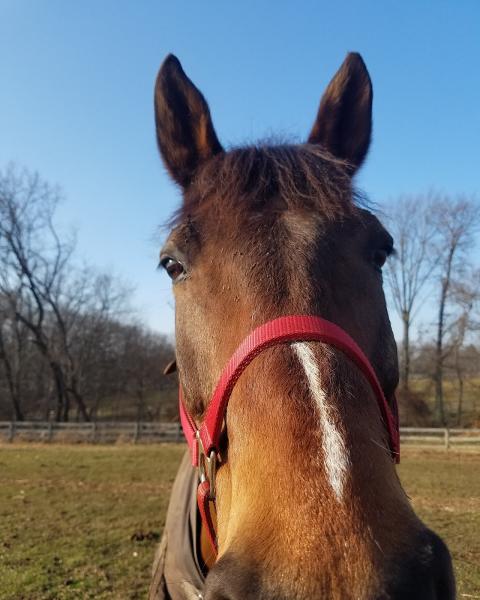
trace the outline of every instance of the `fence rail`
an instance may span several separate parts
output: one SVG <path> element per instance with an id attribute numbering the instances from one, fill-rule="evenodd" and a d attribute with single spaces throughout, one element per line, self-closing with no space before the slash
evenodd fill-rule
<path id="1" fill-rule="evenodd" d="M 0 422 L 0 442 L 12 442 L 16 441 L 33 442 L 96 443 L 107 443 L 128 442 L 133 443 L 180 442 L 184 440 L 183 434 L 179 423 L 143 422 L 92 422 L 88 423 L 24 422 Z M 442 447 L 447 450 L 452 447 L 459 448 L 469 446 L 476 446 L 480 450 L 480 429 L 417 428 L 405 427 L 400 429 L 401 439 L 402 444 L 410 446 L 430 446 Z"/>
<path id="2" fill-rule="evenodd" d="M 176 423 L 128 422 L 103 422 L 61 423 L 54 422 L 19 421 L 15 422 L 0 422 L 0 441 L 51 442 L 79 443 L 83 442 L 88 443 L 143 442 L 147 443 L 162 442 L 180 442 L 184 440 L 180 424 Z"/>
<path id="3" fill-rule="evenodd" d="M 478 446 L 480 450 L 480 429 L 436 428 L 417 428 L 405 427 L 400 429 L 401 441 L 404 445 L 442 446 L 447 450 L 452 447 Z"/>

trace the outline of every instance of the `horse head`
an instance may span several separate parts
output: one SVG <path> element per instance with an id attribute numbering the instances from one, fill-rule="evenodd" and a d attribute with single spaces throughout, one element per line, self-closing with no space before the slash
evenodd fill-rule
<path id="1" fill-rule="evenodd" d="M 384 397 L 392 408 L 398 379 L 397 354 L 382 287 L 382 267 L 393 250 L 393 239 L 354 188 L 354 177 L 368 153 L 372 126 L 372 87 L 369 74 L 359 54 L 349 54 L 323 95 L 311 132 L 305 144 L 263 144 L 225 150 L 217 137 L 205 98 L 188 78 L 177 59 L 169 55 L 160 69 L 155 90 L 155 114 L 159 149 L 169 173 L 182 189 L 183 201 L 161 253 L 161 262 L 173 281 L 176 309 L 176 357 L 184 405 L 195 424 L 202 423 L 223 368 L 244 338 L 259 325 L 290 315 L 313 315 L 333 323 L 357 343 L 375 373 Z M 396 475 L 388 433 L 372 386 L 350 356 L 333 344 L 308 338 L 269 346 L 251 362 L 232 388 L 218 443 L 219 464 L 215 482 L 218 559 L 211 565 L 202 594 L 206 600 L 232 599 L 415 599 L 452 598 L 454 594 L 450 560 L 446 546 L 416 517 Z"/>

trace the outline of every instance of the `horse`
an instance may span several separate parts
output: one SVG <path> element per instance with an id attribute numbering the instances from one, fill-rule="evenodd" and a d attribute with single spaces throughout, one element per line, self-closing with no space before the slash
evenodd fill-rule
<path id="1" fill-rule="evenodd" d="M 183 202 L 172 221 L 172 229 L 160 255 L 160 263 L 172 280 L 176 307 L 176 365 L 181 393 L 180 412 L 193 459 L 186 453 L 173 488 L 164 534 L 154 564 L 149 599 L 260 600 L 355 599 L 427 600 L 455 598 L 455 586 L 450 553 L 441 538 L 425 526 L 413 510 L 396 473 L 395 461 L 398 457 L 398 425 L 395 396 L 398 379 L 397 353 L 382 286 L 382 266 L 394 251 L 393 239 L 355 188 L 354 177 L 366 157 L 371 141 L 373 92 L 369 74 L 360 54 L 350 52 L 324 92 L 310 135 L 305 143 L 268 142 L 225 150 L 218 139 L 205 98 L 186 75 L 176 56 L 168 55 L 159 71 L 154 96 L 157 141 L 164 165 L 183 193 Z"/>

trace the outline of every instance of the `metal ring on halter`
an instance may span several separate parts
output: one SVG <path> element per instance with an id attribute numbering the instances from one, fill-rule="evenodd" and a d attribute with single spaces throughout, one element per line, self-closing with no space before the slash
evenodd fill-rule
<path id="1" fill-rule="evenodd" d="M 206 455 L 201 438 L 200 437 L 199 430 L 196 433 L 196 438 L 198 450 L 198 458 L 199 478 L 201 482 L 207 481 L 209 484 L 209 500 L 215 500 L 216 492 L 215 477 L 216 479 L 216 468 L 217 456 L 215 450 L 211 450 L 208 456 Z"/>

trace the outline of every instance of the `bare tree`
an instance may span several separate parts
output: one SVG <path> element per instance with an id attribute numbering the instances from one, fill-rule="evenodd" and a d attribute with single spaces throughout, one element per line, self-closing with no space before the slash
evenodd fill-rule
<path id="1" fill-rule="evenodd" d="M 113 370 L 112 358 L 117 354 L 113 332 L 120 327 L 119 323 L 132 315 L 128 300 L 133 290 L 111 274 L 98 273 L 92 268 L 84 267 L 66 288 L 61 305 L 60 317 L 62 318 L 62 325 L 59 329 L 60 340 L 68 361 L 68 373 L 69 389 L 76 400 L 78 407 L 89 399 L 91 400 L 90 379 L 97 380 L 104 393 L 111 392 L 118 387 L 119 377 L 118 373 L 106 373 Z M 105 368 L 101 377 L 98 376 L 99 366 L 97 362 L 102 357 Z M 97 410 L 99 405 L 99 397 L 95 404 Z M 91 362 L 87 361 L 87 356 L 91 357 Z M 111 386 L 105 385 L 109 379 Z"/>
<path id="2" fill-rule="evenodd" d="M 41 180 L 37 174 L 31 174 L 25 171 L 20 173 L 11 166 L 5 174 L 0 175 L 0 246 L 2 257 L 2 272 L 0 278 L 0 292 L 13 304 L 18 293 L 26 300 L 16 304 L 15 318 L 26 326 L 33 336 L 38 349 L 45 358 L 51 370 L 55 383 L 57 399 L 56 416 L 59 421 L 66 401 L 67 387 L 61 358 L 56 351 L 49 334 L 51 326 L 51 317 L 47 308 L 47 297 L 56 286 L 63 273 L 67 268 L 74 246 L 74 241 L 60 242 L 53 223 L 53 218 L 59 199 L 59 192 Z"/>
<path id="3" fill-rule="evenodd" d="M 436 331 L 434 383 L 435 383 L 435 410 L 438 421 L 445 425 L 446 421 L 443 384 L 444 374 L 444 363 L 451 349 L 445 346 L 445 339 L 448 334 L 452 315 L 448 313 L 449 306 L 453 308 L 451 301 L 455 282 L 461 282 L 466 274 L 469 263 L 468 251 L 473 247 L 474 234 L 477 230 L 480 222 L 479 208 L 474 199 L 462 196 L 455 198 L 445 196 L 437 199 L 432 210 L 432 219 L 436 227 L 435 244 L 435 252 L 439 255 L 438 274 L 439 295 L 438 300 L 438 313 Z"/>
<path id="4" fill-rule="evenodd" d="M 112 415 L 112 404 L 122 404 L 122 414 L 130 416 L 133 408 L 137 418 L 152 418 L 161 412 L 159 407 L 164 398 L 169 399 L 164 414 L 171 414 L 170 406 L 175 406 L 173 384 L 165 384 L 161 375 L 163 367 L 172 357 L 173 349 L 168 340 L 133 322 L 129 299 L 132 290 L 115 276 L 100 272 L 88 266 L 80 267 L 75 262 L 75 236 L 62 234 L 55 224 L 55 213 L 59 200 L 58 191 L 44 182 L 36 175 L 10 168 L 0 174 L 0 399 L 9 398 L 9 414 L 18 420 L 31 415 L 49 418 L 53 410 L 56 420 L 69 420 L 74 410 L 78 419 L 89 420 L 96 417 L 102 407 L 107 417 Z M 2 402 L 0 409 L 2 416 L 7 414 Z"/>
<path id="5" fill-rule="evenodd" d="M 82 332 L 83 322 L 94 314 L 97 319 L 113 318 L 114 313 L 124 309 L 127 291 L 112 275 L 99 274 L 89 267 L 76 268 L 72 259 L 75 247 L 75 236 L 59 235 L 54 222 L 55 213 L 59 200 L 58 191 L 42 181 L 35 175 L 10 168 L 0 179 L 0 294 L 10 310 L 10 333 L 12 337 L 19 323 L 29 331 L 38 350 L 46 360 L 51 370 L 56 390 L 56 420 L 69 420 L 72 398 L 81 417 L 84 421 L 90 418 L 81 388 L 80 366 L 77 359 L 76 347 Z M 0 355 L 9 381 L 13 381 L 11 353 L 6 354 L 6 344 L 2 343 Z M 12 401 L 18 404 L 18 392 L 10 385 Z M 2 333 L 8 328 L 3 325 Z"/>
<path id="6" fill-rule="evenodd" d="M 445 360 L 450 359 L 445 366 L 452 368 L 456 377 L 458 390 L 456 416 L 457 425 L 461 425 L 463 413 L 463 406 L 465 382 L 469 372 L 469 363 L 465 350 L 469 335 L 479 330 L 480 325 L 476 313 L 480 299 L 480 274 L 478 270 L 470 269 L 465 272 L 461 281 L 452 281 L 451 302 L 454 308 L 455 317 L 446 331 L 446 341 L 443 354 Z"/>
<path id="7" fill-rule="evenodd" d="M 142 327 L 137 325 L 126 330 L 125 359 L 130 368 L 127 372 L 128 376 L 127 388 L 131 396 L 137 399 L 137 413 L 136 417 L 138 421 L 153 417 L 151 413 L 155 410 L 148 402 L 160 392 L 163 392 L 163 404 L 157 408 L 165 417 L 171 416 L 172 411 L 168 401 L 173 398 L 174 415 L 177 415 L 177 404 L 176 381 L 168 381 L 163 374 L 163 368 L 174 356 L 173 348 L 164 336 L 147 331 Z M 175 390 L 173 395 L 164 392 L 172 391 L 172 383 Z"/>
<path id="8" fill-rule="evenodd" d="M 404 196 L 395 201 L 389 214 L 389 229 L 395 240 L 396 254 L 389 260 L 386 271 L 387 279 L 395 309 L 402 322 L 403 330 L 401 361 L 401 386 L 404 392 L 408 392 L 409 386 L 411 355 L 411 327 L 423 300 L 422 296 L 438 262 L 438 256 L 432 250 L 432 243 L 435 233 L 435 227 L 431 218 L 431 210 L 435 199 L 433 194 L 412 196 Z"/>
<path id="9" fill-rule="evenodd" d="M 13 317 L 11 303 L 2 294 L 0 297 L 0 361 L 1 367 L 0 371 L 3 375 L 3 379 L 6 385 L 6 390 L 10 399 L 14 419 L 21 421 L 24 417 L 22 406 L 23 402 L 22 393 L 22 367 L 24 366 L 23 355 L 25 348 L 25 336 L 20 323 Z"/>

